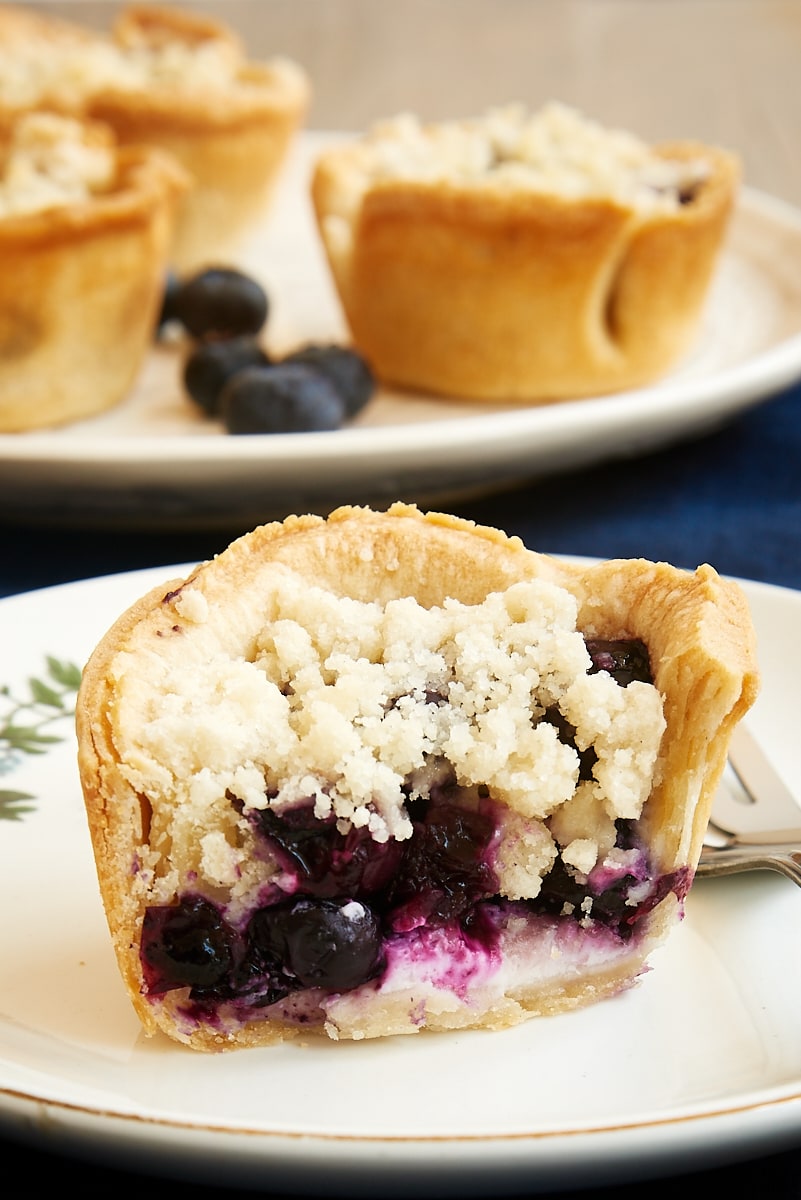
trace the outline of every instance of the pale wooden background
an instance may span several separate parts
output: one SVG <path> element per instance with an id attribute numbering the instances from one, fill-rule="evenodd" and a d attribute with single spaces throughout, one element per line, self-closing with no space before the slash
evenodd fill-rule
<path id="1" fill-rule="evenodd" d="M 801 207 L 801 0 L 392 0 L 195 0 L 187 7 L 223 17 L 243 35 L 254 59 L 283 52 L 303 63 L 314 83 L 314 100 L 308 123 L 311 128 L 358 130 L 375 119 L 408 109 L 429 120 L 474 115 L 489 106 L 518 100 L 534 107 L 551 98 L 570 103 L 605 123 L 628 128 L 649 140 L 693 136 L 739 151 L 747 182 Z M 28 0 L 37 7 L 104 28 L 123 4 L 112 0 Z"/>

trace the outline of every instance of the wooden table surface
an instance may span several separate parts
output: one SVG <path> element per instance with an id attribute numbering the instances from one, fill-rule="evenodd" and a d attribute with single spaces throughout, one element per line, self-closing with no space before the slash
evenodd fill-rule
<path id="1" fill-rule="evenodd" d="M 488 107 L 517 100 L 533 108 L 552 98 L 569 103 L 604 123 L 629 129 L 648 140 L 693 137 L 725 146 L 741 154 L 746 183 L 801 206 L 801 0 L 393 0 L 195 0 L 185 7 L 222 17 L 243 35 L 252 58 L 281 53 L 293 57 L 308 70 L 314 89 L 309 128 L 358 130 L 376 119 L 409 110 L 431 120 L 477 115 Z M 43 11 L 54 12 L 106 29 L 123 3 L 112 0 L 32 0 Z"/>

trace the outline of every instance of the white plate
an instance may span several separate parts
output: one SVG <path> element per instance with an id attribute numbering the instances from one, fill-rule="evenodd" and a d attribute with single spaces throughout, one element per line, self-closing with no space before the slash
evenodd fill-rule
<path id="1" fill-rule="evenodd" d="M 180 377 L 184 345 L 153 350 L 131 395 L 111 413 L 56 430 L 0 436 L 0 503 L 23 515 L 76 523 L 183 526 L 240 523 L 248 526 L 286 512 L 327 511 L 337 503 L 415 500 L 426 505 L 597 461 L 635 454 L 708 429 L 798 380 L 801 370 L 801 213 L 776 199 L 744 189 L 694 347 L 672 373 L 655 387 L 586 400 L 541 406 L 487 406 L 382 390 L 353 427 L 331 433 L 229 437 L 214 423 L 201 418 L 183 394 Z M 265 341 L 278 355 L 310 340 L 343 340 L 348 336 L 314 226 L 307 186 L 311 161 L 331 135 L 307 133 L 300 138 L 270 212 L 234 261 L 264 282 L 273 303 Z"/>
<path id="2" fill-rule="evenodd" d="M 293 1045 L 214 1056 L 193 1053 L 162 1038 L 144 1040 L 119 979 L 102 913 L 78 781 L 68 695 L 63 714 L 42 730 L 57 739 L 44 754 L 9 756 L 0 732 L 0 788 L 29 794 L 28 811 L 0 825 L 0 1122 L 24 1140 L 187 1179 L 336 1195 L 473 1194 L 597 1185 L 723 1163 L 801 1143 L 801 891 L 783 877 L 766 873 L 697 882 L 689 898 L 686 919 L 652 961 L 653 970 L 627 994 L 577 1013 L 533 1021 L 510 1031 L 403 1037 L 383 1042 Z M 184 570 L 161 568 L 47 589 L 0 601 L 0 731 L 7 726 L 14 699 L 36 701 L 15 724 L 59 713 L 28 681 L 47 678 L 47 657 L 81 663 L 112 618 L 147 588 Z M 801 756 L 796 726 L 801 672 L 801 593 L 746 582 L 758 631 L 764 686 L 751 723 L 791 787 L 798 778 Z"/>

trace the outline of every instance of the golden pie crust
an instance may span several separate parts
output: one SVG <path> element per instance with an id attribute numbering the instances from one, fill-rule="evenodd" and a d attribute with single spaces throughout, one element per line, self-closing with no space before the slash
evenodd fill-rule
<path id="1" fill-rule="evenodd" d="M 132 386 L 151 344 L 162 300 L 176 207 L 187 186 L 187 178 L 174 161 L 155 148 L 117 147 L 109 143 L 115 169 L 109 186 L 82 199 L 46 209 L 0 216 L 0 423 L 1 432 L 16 432 L 60 425 L 103 412 L 118 403 Z"/>
<path id="2" fill-rule="evenodd" d="M 729 152 L 695 142 L 677 141 L 654 148 L 671 161 L 705 160 L 710 172 L 688 201 L 674 211 L 643 214 L 617 200 L 600 197 L 575 198 L 503 184 L 466 187 L 457 179 L 381 178 L 367 183 L 370 145 L 362 139 L 330 148 L 318 158 L 312 182 L 314 206 L 324 248 L 353 340 L 386 385 L 479 401 L 546 402 L 613 392 L 649 384 L 666 372 L 688 348 L 696 331 L 727 229 L 739 182 L 739 161 Z"/>

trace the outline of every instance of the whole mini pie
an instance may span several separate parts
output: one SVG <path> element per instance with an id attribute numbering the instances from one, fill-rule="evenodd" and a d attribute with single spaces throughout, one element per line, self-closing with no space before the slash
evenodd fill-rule
<path id="1" fill-rule="evenodd" d="M 259 1045 L 297 1034 L 356 1039 L 474 1027 L 498 1028 L 601 1000 L 632 985 L 683 912 L 732 729 L 757 694 L 754 634 L 743 593 L 705 565 L 691 573 L 639 559 L 575 566 L 531 551 L 496 530 L 398 504 L 385 513 L 344 507 L 327 518 L 295 517 L 256 529 L 182 579 L 167 581 L 134 604 L 101 639 L 85 669 L 77 710 L 80 771 L 103 901 L 124 984 L 144 1027 L 205 1051 Z"/>
<path id="2" fill-rule="evenodd" d="M 176 207 L 187 186 L 186 176 L 174 161 L 154 148 L 117 147 L 106 126 L 52 114 L 23 114 L 0 135 L 0 432 L 16 432 L 63 424 L 107 410 L 124 397 L 133 382 L 150 347 L 161 304 Z"/>
<path id="3" fill-rule="evenodd" d="M 171 153 L 190 175 L 194 186 L 183 197 L 170 258 L 178 269 L 186 269 L 227 253 L 263 209 L 309 103 L 310 89 L 306 74 L 295 62 L 278 57 L 263 63 L 250 62 L 239 39 L 224 25 L 184 9 L 136 4 L 123 9 L 110 37 L 14 5 L 0 6 L 0 120 L 35 107 L 91 117 L 109 123 L 120 143 L 153 145 Z"/>
<path id="4" fill-rule="evenodd" d="M 353 339 L 384 383 L 450 396 L 489 401 L 548 401 L 612 392 L 653 382 L 675 364 L 695 336 L 737 191 L 739 168 L 735 156 L 711 146 L 681 141 L 650 148 L 628 133 L 605 129 L 566 106 L 551 104 L 533 115 L 518 107 L 497 109 L 476 120 L 425 125 L 411 115 L 381 123 L 365 135 L 333 146 L 319 156 L 311 186 L 320 234 Z"/>

